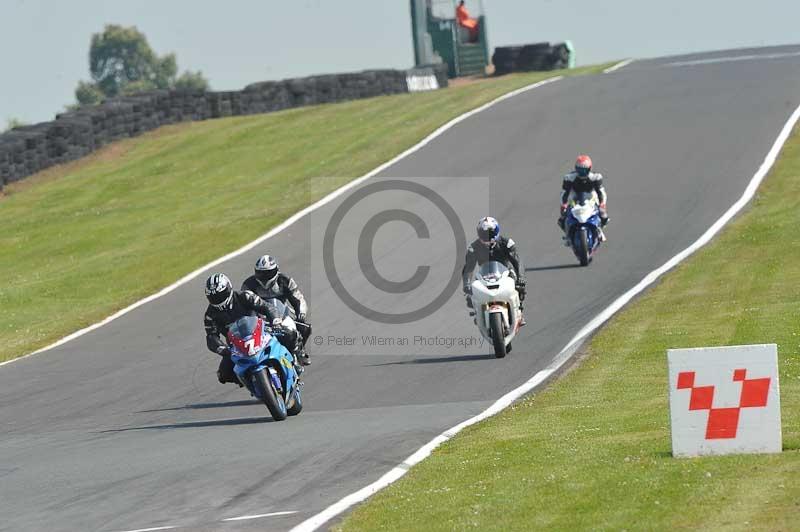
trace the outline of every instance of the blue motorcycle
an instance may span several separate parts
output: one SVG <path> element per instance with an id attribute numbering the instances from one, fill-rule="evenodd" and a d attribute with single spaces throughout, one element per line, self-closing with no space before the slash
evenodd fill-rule
<path id="1" fill-rule="evenodd" d="M 230 326 L 227 337 L 231 352 L 231 359 L 234 364 L 234 371 L 240 381 L 250 392 L 255 397 L 263 401 L 275 421 L 280 421 L 300 413 L 302 409 L 301 390 L 302 384 L 295 366 L 293 356 L 279 341 L 273 331 L 263 318 L 256 316 L 247 316 L 240 319 Z"/>
<path id="2" fill-rule="evenodd" d="M 591 261 L 595 252 L 601 244 L 600 233 L 601 223 L 599 207 L 595 194 L 591 192 L 584 192 L 576 194 L 570 205 L 566 219 L 566 237 L 581 266 L 587 266 Z"/>

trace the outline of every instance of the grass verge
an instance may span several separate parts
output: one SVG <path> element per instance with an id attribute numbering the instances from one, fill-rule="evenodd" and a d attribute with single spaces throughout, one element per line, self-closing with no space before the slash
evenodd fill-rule
<path id="1" fill-rule="evenodd" d="M 561 72 L 512 75 L 435 92 L 390 96 L 332 105 L 301 108 L 277 113 L 197 122 L 165 127 L 137 138 L 116 143 L 84 160 L 52 169 L 7 187 L 0 201 L 0 310 L 0 361 L 21 356 L 95 322 L 175 281 L 185 274 L 256 238 L 294 213 L 347 182 L 392 158 L 449 120 L 507 92 L 557 74 L 574 75 L 600 72 L 606 65 Z"/>
<path id="2" fill-rule="evenodd" d="M 652 290 L 622 311 L 588 343 L 584 362 L 557 382 L 493 418 L 464 430 L 397 482 L 356 509 L 337 529 L 342 531 L 375 530 L 525 530 L 538 529 L 647 530 L 694 529 L 757 530 L 797 530 L 800 513 L 800 338 L 797 325 L 800 320 L 800 240 L 797 236 L 800 214 L 796 206 L 796 192 L 800 186 L 800 130 L 796 130 L 750 208 L 715 240 L 669 274 Z M 671 455 L 667 390 L 666 348 L 746 344 L 777 343 L 779 349 L 784 452 L 779 455 L 750 455 L 674 460 Z"/>

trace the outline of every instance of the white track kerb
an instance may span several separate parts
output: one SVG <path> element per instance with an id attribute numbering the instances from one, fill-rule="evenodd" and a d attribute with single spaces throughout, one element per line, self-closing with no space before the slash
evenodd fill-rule
<path id="1" fill-rule="evenodd" d="M 418 143 L 397 156 L 361 177 L 357 178 L 293 215 L 280 224 L 250 243 L 193 271 L 172 284 L 153 294 L 134 303 L 99 322 L 71 334 L 43 348 L 23 356 L 0 363 L 1 366 L 50 350 L 99 328 L 136 309 L 171 292 L 182 285 L 192 280 L 208 270 L 220 264 L 238 256 L 252 249 L 266 240 L 281 232 L 311 212 L 329 203 L 349 190 L 386 169 L 402 159 L 416 152 L 459 123 L 495 105 L 500 102 L 541 86 L 563 79 L 563 76 L 555 76 L 510 92 L 455 118 L 441 126 Z"/>
<path id="2" fill-rule="evenodd" d="M 588 336 L 610 318 L 634 297 L 654 282 L 662 275 L 677 265 L 710 241 L 753 197 L 760 184 L 775 162 L 780 151 L 800 118 L 800 105 L 790 116 L 761 165 L 749 183 L 741 197 L 702 235 L 692 244 L 643 278 L 639 283 L 619 297 L 578 332 L 559 353 L 547 368 L 538 372 L 528 381 L 504 395 L 483 412 L 449 429 L 436 437 L 418 450 L 397 466 L 369 485 L 347 496 L 293 528 L 290 532 L 312 532 L 328 521 L 402 477 L 409 469 L 429 456 L 435 448 L 447 441 L 463 429 L 498 413 L 525 394 L 533 390 L 565 364 L 575 353 Z"/>
<path id="3" fill-rule="evenodd" d="M 636 59 L 631 58 L 623 60 L 602 71 L 603 74 L 608 74 L 616 71 L 632 63 Z"/>

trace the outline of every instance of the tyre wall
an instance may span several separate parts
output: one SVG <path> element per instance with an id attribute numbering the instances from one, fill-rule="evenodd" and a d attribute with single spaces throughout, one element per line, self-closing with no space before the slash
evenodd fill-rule
<path id="1" fill-rule="evenodd" d="M 537 71 L 545 71 L 566 68 L 570 65 L 571 48 L 567 43 L 552 44 L 545 42 L 519 46 L 497 47 L 492 57 L 496 76 L 514 72 Z"/>
<path id="2" fill-rule="evenodd" d="M 167 124 L 232 116 L 267 113 L 295 107 L 344 101 L 447 87 L 447 66 L 441 64 L 407 70 L 373 70 L 354 73 L 323 75 L 292 79 L 254 83 L 239 91 L 153 91 L 109 99 L 98 105 L 84 107 L 57 115 L 55 120 L 16 128 L 0 135 L 0 191 L 5 184 L 17 181 L 49 167 L 78 159 L 116 140 L 133 137 Z"/>

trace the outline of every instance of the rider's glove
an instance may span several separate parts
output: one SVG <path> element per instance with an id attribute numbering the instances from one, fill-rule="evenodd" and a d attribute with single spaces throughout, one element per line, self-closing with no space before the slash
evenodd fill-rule
<path id="1" fill-rule="evenodd" d="M 296 320 L 302 323 L 307 323 L 306 314 L 304 313 L 299 313 Z"/>
<path id="2" fill-rule="evenodd" d="M 526 285 L 524 284 L 516 284 L 516 289 L 519 295 L 520 301 L 522 301 L 525 299 L 526 291 Z"/>
<path id="3" fill-rule="evenodd" d="M 560 205 L 560 212 L 561 216 L 564 216 L 568 206 L 569 205 L 565 203 Z"/>
<path id="4" fill-rule="evenodd" d="M 230 348 L 227 346 L 220 346 L 216 349 L 216 353 L 221 356 L 228 356 L 232 353 L 231 352 Z"/>

